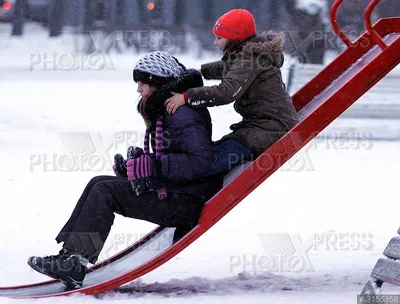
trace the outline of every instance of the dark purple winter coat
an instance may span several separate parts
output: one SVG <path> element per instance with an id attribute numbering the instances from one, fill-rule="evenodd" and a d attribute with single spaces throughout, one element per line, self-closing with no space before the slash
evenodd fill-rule
<path id="1" fill-rule="evenodd" d="M 163 116 L 164 155 L 161 158 L 161 171 L 165 185 L 167 186 L 167 192 L 182 193 L 200 197 L 204 202 L 208 200 L 222 188 L 222 178 L 218 176 L 203 178 L 198 177 L 208 171 L 210 166 L 215 160 L 212 142 L 212 125 L 210 115 L 208 109 L 193 109 L 186 105 L 179 108 L 175 113 L 171 115 L 166 112 L 164 104 L 166 99 L 172 96 L 171 91 L 181 93 L 185 92 L 190 88 L 202 86 L 203 82 L 202 77 L 198 71 L 189 69 L 175 81 L 172 81 L 162 87 L 151 96 L 146 103 L 145 108 L 146 116 L 151 117 L 154 125 L 157 117 Z M 152 144 L 154 147 L 154 128 L 151 128 L 151 138 Z"/>

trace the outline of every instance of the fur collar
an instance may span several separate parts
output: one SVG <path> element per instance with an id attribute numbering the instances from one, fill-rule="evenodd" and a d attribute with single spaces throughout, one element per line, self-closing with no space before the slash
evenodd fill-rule
<path id="1" fill-rule="evenodd" d="M 245 40 L 240 42 L 234 43 L 228 48 L 226 56 L 234 53 L 240 51 L 251 54 L 274 53 L 278 53 L 283 52 L 285 39 L 285 34 L 282 32 L 278 33 L 271 31 L 265 31 L 260 34 L 251 36 Z"/>
<path id="2" fill-rule="evenodd" d="M 279 53 L 283 51 L 285 37 L 284 33 L 277 33 L 270 31 L 266 31 L 246 41 L 243 45 L 243 51 L 251 54 L 272 53 Z"/>
<path id="3" fill-rule="evenodd" d="M 226 61 L 230 59 L 234 61 L 239 52 L 246 54 L 260 56 L 268 59 L 267 64 L 272 60 L 272 64 L 280 68 L 283 64 L 284 58 L 283 54 L 285 38 L 285 34 L 282 32 L 278 33 L 270 31 L 265 31 L 260 34 L 252 36 L 245 40 L 241 42 L 231 45 L 228 50 L 224 55 L 221 60 Z"/>
<path id="4" fill-rule="evenodd" d="M 150 96 L 147 101 L 144 105 L 144 115 L 150 119 L 153 126 L 158 117 L 163 116 L 166 112 L 164 104 L 166 100 L 172 96 L 171 92 L 182 93 L 186 92 L 189 88 L 199 87 L 203 86 L 203 80 L 200 72 L 194 69 L 187 69 L 177 78 L 171 81 L 164 85 Z M 142 100 L 140 100 L 138 106 L 138 110 L 140 114 L 140 107 L 141 109 Z"/>

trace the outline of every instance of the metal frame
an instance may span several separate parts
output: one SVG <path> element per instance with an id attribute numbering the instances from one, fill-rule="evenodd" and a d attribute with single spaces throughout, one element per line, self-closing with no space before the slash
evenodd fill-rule
<path id="1" fill-rule="evenodd" d="M 364 21 L 365 27 L 368 32 L 375 43 L 380 46 L 383 50 L 387 48 L 387 46 L 380 35 L 373 29 L 371 20 L 371 16 L 373 11 L 377 5 L 381 0 L 372 0 L 369 4 L 366 9 Z"/>

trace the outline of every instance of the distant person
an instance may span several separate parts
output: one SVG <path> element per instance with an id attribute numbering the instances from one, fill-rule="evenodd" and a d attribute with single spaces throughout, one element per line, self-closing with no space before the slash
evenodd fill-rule
<path id="1" fill-rule="evenodd" d="M 242 9 L 234 9 L 225 14 L 218 19 L 213 28 L 215 36 L 215 45 L 225 53 L 220 61 L 202 65 L 201 72 L 205 79 L 218 79 L 222 81 L 219 85 L 195 88 L 191 88 L 182 94 L 174 92 L 174 96 L 166 101 L 167 111 L 172 114 L 176 112 L 178 108 L 186 104 L 193 108 L 201 108 L 217 106 L 234 103 L 234 108 L 242 117 L 242 121 L 231 126 L 232 132 L 215 143 L 216 155 L 216 160 L 206 175 L 224 174 L 240 163 L 252 160 L 261 154 L 291 129 L 298 121 L 298 117 L 290 97 L 282 80 L 281 70 L 284 60 L 283 50 L 284 38 L 284 33 L 265 32 L 256 36 L 256 27 L 254 18 L 249 11 Z"/>
<path id="2" fill-rule="evenodd" d="M 211 137 L 212 129 L 211 118 L 207 109 L 193 109 L 188 106 L 183 106 L 173 115 L 167 114 L 164 104 L 166 99 L 173 95 L 169 91 L 183 92 L 193 87 L 199 87 L 204 84 L 199 71 L 187 69 L 176 58 L 165 52 L 152 52 L 140 59 L 133 71 L 133 79 L 138 85 L 138 92 L 142 95 L 137 107 L 147 126 L 145 135 L 144 148 L 135 148 L 136 158 L 119 159 L 113 167 L 117 176 L 96 176 L 88 183 L 71 216 L 56 238 L 57 243 L 63 242 L 63 247 L 58 255 L 42 257 L 30 257 L 28 263 L 34 270 L 53 278 L 60 280 L 70 289 L 76 289 L 82 287 L 88 264 L 96 262 L 110 231 L 116 213 L 126 217 L 144 220 L 166 227 L 177 227 L 174 237 L 174 242 L 196 226 L 204 205 L 222 186 L 222 179 L 218 177 L 198 178 L 208 170 L 214 159 Z M 150 145 L 154 153 L 150 155 Z"/>

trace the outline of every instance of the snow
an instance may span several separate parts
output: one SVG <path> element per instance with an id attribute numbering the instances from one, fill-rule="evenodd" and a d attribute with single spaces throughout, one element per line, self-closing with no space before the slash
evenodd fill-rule
<path id="1" fill-rule="evenodd" d="M 314 15 L 319 13 L 326 12 L 328 5 L 327 0 L 297 0 L 296 3 L 296 8 L 299 9 L 303 10 L 312 15 Z"/>
<path id="2" fill-rule="evenodd" d="M 114 292 L 101 295 L 100 299 L 119 304 L 135 301 L 145 303 L 325 303 L 354 303 L 382 252 L 399 227 L 398 181 L 400 145 L 396 142 L 333 138 L 314 140 L 251 194 L 216 225 L 188 248 L 163 266 Z M 32 270 L 25 264 L 28 256 L 54 254 L 60 249 L 53 239 L 67 219 L 84 187 L 91 177 L 101 174 L 112 174 L 110 162 L 114 153 L 124 152 L 128 144 L 141 144 L 144 125 L 136 110 L 137 93 L 130 70 L 139 58 L 138 54 L 110 55 L 114 69 L 100 71 L 83 69 L 72 71 L 30 69 L 30 54 L 44 52 L 54 53 L 62 51 L 66 46 L 62 40 L 52 40 L 50 46 L 44 37 L 30 36 L 27 42 L 16 39 L 1 40 L 0 54 L 7 60 L 0 60 L 0 181 L 3 202 L 0 214 L 0 286 L 19 285 L 43 281 L 48 279 Z M 100 258 L 105 259 L 125 248 L 153 228 L 153 224 L 118 216 Z M 74 170 L 65 171 L 67 150 L 73 148 L 80 150 L 79 142 L 69 143 L 68 138 L 76 140 L 85 136 L 93 143 L 102 164 L 75 164 Z M 302 270 L 261 263 L 265 257 L 279 257 L 270 250 L 278 248 L 281 240 L 290 241 L 304 264 Z M 240 118 L 229 105 L 211 109 L 214 126 L 214 140 L 229 132 L 229 126 Z M 74 296 L 67 298 L 33 300 L 15 300 L 0 298 L 0 304 L 7 303 L 99 303 L 99 298 L 87 296 Z M 346 123 L 359 132 L 374 125 L 374 120 L 350 120 L 340 119 L 330 126 L 331 130 L 345 128 Z M 188 67 L 197 67 L 202 63 L 216 58 L 200 61 L 190 55 L 177 56 Z M 399 293 L 399 289 L 385 284 L 383 290 Z M 389 94 L 382 97 L 396 99 L 397 95 Z M 377 96 L 366 95 L 372 99 Z"/>

